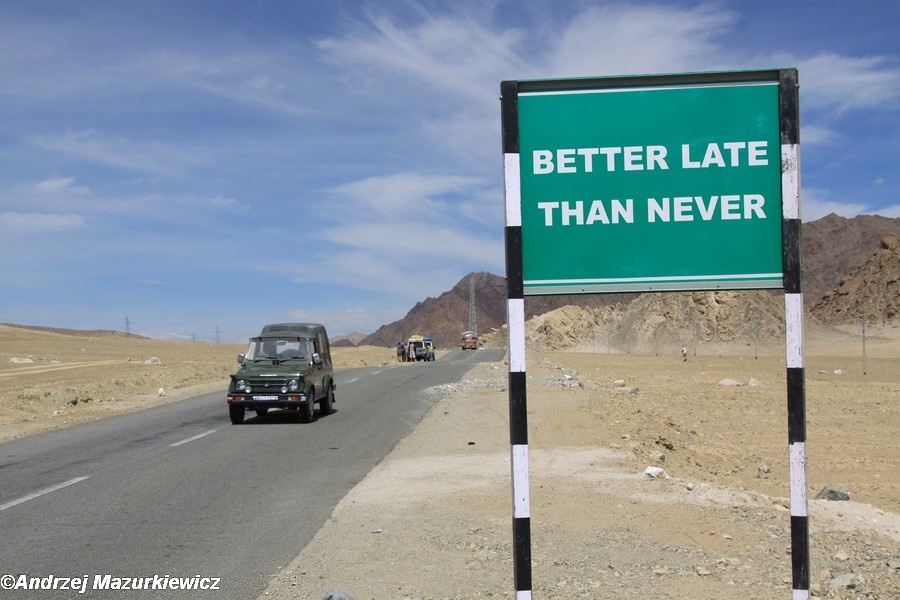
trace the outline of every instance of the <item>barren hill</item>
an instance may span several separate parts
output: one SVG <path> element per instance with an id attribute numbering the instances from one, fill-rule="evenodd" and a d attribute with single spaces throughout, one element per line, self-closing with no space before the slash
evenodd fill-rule
<path id="1" fill-rule="evenodd" d="M 1 325 L 23 329 L 50 334 L 85 337 L 129 337 L 137 339 L 149 339 L 144 336 L 115 330 L 82 330 L 62 328 L 56 328 L 43 326 L 25 325 L 10 323 L 0 323 Z"/>
<path id="2" fill-rule="evenodd" d="M 526 323 L 526 336 L 531 347 L 538 350 L 571 350 L 603 352 L 668 353 L 685 346 L 693 350 L 699 345 L 770 344 L 784 341 L 783 305 L 780 295 L 764 291 L 722 291 L 718 292 L 693 292 L 640 295 L 629 303 L 603 307 L 566 306 L 528 319 Z M 483 336 L 484 344 L 504 346 L 506 342 L 506 327 Z"/>
<path id="3" fill-rule="evenodd" d="M 418 302 L 402 319 L 381 327 L 377 331 L 361 340 L 359 345 L 392 346 L 414 334 L 431 336 L 438 349 L 457 345 L 462 332 L 469 329 L 470 303 L 470 280 L 474 281 L 476 310 L 476 323 L 478 331 L 485 331 L 501 326 L 506 320 L 506 291 L 505 278 L 485 272 L 468 274 L 449 291 L 437 297 Z"/>
<path id="4" fill-rule="evenodd" d="M 859 215 L 850 219 L 830 214 L 824 218 L 803 224 L 802 233 L 802 280 L 805 303 L 810 306 L 818 301 L 822 296 L 838 287 L 840 281 L 869 259 L 878 248 L 880 240 L 885 236 L 891 234 L 900 234 L 900 218 L 888 218 L 876 215 Z"/>
<path id="5" fill-rule="evenodd" d="M 879 248 L 866 262 L 840 281 L 836 290 L 827 293 L 812 308 L 812 313 L 825 322 L 833 324 L 845 324 L 856 323 L 860 316 L 864 316 L 871 322 L 879 323 L 889 321 L 900 317 L 900 236 L 892 234 L 884 237 Z"/>

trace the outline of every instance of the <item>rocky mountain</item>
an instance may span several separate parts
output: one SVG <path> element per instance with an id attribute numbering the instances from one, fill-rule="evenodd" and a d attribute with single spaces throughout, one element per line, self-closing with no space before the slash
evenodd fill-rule
<path id="1" fill-rule="evenodd" d="M 856 323 L 860 316 L 865 316 L 869 322 L 876 323 L 888 321 L 900 318 L 900 235 L 890 234 L 882 238 L 880 247 L 865 263 L 857 268 L 848 276 L 840 280 L 837 289 L 827 293 L 813 305 L 811 311 L 818 318 L 825 322 L 833 324 L 849 324 Z"/>
<path id="2" fill-rule="evenodd" d="M 778 292 L 720 292 L 652 294 L 607 294 L 560 296 L 530 296 L 525 298 L 526 320 L 566 307 L 577 306 L 594 316 L 578 316 L 593 323 L 591 330 L 608 337 L 599 343 L 626 347 L 633 341 L 645 347 L 663 344 L 682 344 L 686 340 L 701 340 L 707 343 L 730 342 L 736 336 L 743 340 L 783 339 L 783 305 Z M 819 220 L 803 224 L 801 260 L 805 302 L 810 308 L 825 296 L 823 307 L 837 302 L 839 298 L 855 298 L 862 289 L 868 299 L 869 312 L 880 311 L 879 318 L 896 318 L 898 291 L 880 276 L 865 272 L 866 281 L 878 283 L 853 284 L 854 271 L 879 252 L 879 241 L 891 235 L 900 235 L 900 218 L 862 215 L 849 219 L 832 214 Z M 413 334 L 431 335 L 438 347 L 454 346 L 462 332 L 469 328 L 470 280 L 474 281 L 477 331 L 482 335 L 506 323 L 506 283 L 504 277 L 482 272 L 465 276 L 449 292 L 419 302 L 401 319 L 384 326 L 360 341 L 361 345 L 391 346 Z M 816 310 L 816 318 L 835 323 L 838 313 L 845 315 L 860 309 L 849 307 Z M 890 267 L 880 266 L 888 280 Z M 840 286 L 845 288 L 844 294 L 834 291 Z"/>
<path id="3" fill-rule="evenodd" d="M 354 347 L 358 345 L 360 341 L 366 337 L 366 334 L 355 332 L 344 335 L 335 337 L 330 339 L 331 346 L 336 347 Z"/>
<path id="4" fill-rule="evenodd" d="M 732 345 L 736 343 L 768 345 L 784 342 L 784 305 L 780 295 L 764 291 L 722 291 L 718 292 L 685 292 L 658 294 L 642 294 L 630 302 L 603 307 L 565 306 L 526 320 L 526 337 L 530 347 L 539 350 L 570 350 L 602 352 L 671 353 L 684 346 L 693 350 L 699 345 Z M 482 336 L 485 345 L 501 347 L 506 344 L 506 326 Z"/>
<path id="5" fill-rule="evenodd" d="M 428 298 L 417 303 L 404 318 L 381 327 L 375 332 L 361 340 L 359 345 L 392 346 L 414 334 L 431 336 L 438 349 L 458 344 L 462 332 L 469 329 L 470 303 L 470 281 L 474 281 L 477 331 L 486 331 L 499 327 L 506 322 L 506 287 L 505 278 L 485 272 L 468 274 L 454 285 L 452 289 L 436 298 Z"/>
<path id="6" fill-rule="evenodd" d="M 815 303 L 827 293 L 838 287 L 841 280 L 847 276 L 855 269 L 867 261 L 878 248 L 880 240 L 885 236 L 891 234 L 900 234 L 900 218 L 888 218 L 875 215 L 860 215 L 849 219 L 832 214 L 821 219 L 803 224 L 801 258 L 803 292 L 805 303 L 809 306 Z"/>

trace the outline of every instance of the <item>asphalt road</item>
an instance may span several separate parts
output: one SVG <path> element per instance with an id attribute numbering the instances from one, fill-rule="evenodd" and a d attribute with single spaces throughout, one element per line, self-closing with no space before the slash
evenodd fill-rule
<path id="1" fill-rule="evenodd" d="M 336 412 L 308 424 L 299 423 L 296 412 L 272 411 L 265 418 L 250 417 L 240 426 L 230 425 L 224 392 L 200 396 L 146 410 L 0 444 L 0 598 L 256 598 L 272 577 L 298 554 L 328 518 L 339 500 L 392 450 L 436 402 L 433 395 L 422 392 L 431 386 L 458 381 L 477 363 L 502 361 L 503 351 L 482 349 L 476 352 L 455 350 L 435 362 L 336 370 Z M 196 578 L 195 585 L 210 585 L 218 578 L 217 590 L 95 590 L 95 585 L 138 584 L 171 585 L 172 578 Z M 86 592 L 6 590 L 9 583 L 21 583 L 23 574 L 41 587 L 65 584 L 79 588 L 86 577 Z"/>

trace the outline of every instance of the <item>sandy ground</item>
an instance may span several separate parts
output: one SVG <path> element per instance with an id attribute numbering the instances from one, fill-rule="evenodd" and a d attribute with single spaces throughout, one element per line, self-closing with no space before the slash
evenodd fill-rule
<path id="1" fill-rule="evenodd" d="M 529 353 L 527 358 L 532 542 L 534 598 L 791 598 L 785 372 L 782 352 L 754 354 L 752 347 L 705 355 L 702 348 L 683 362 L 680 355 L 643 356 L 600 353 Z M 442 399 L 410 436 L 344 498 L 310 545 L 274 578 L 262 598 L 320 599 L 329 588 L 345 589 L 355 600 L 513 598 L 507 365 L 478 365 L 462 383 L 430 390 Z M 814 344 L 806 353 L 812 595 L 833 598 L 900 598 L 900 435 L 900 340 L 889 327 L 868 340 L 865 369 L 859 344 Z M 226 387 L 239 346 L 38 333 L 0 326 L 0 441 Z M 334 349 L 336 366 L 373 366 L 394 360 L 392 349 Z M 849 491 L 850 502 L 812 500 L 825 485 Z M 648 466 L 664 469 L 666 475 L 652 480 L 643 473 Z M 748 385 L 737 386 L 719 385 L 724 378 Z"/>
<path id="2" fill-rule="evenodd" d="M 25 329 L 0 325 L 0 442 L 47 430 L 54 429 L 206 393 L 226 390 L 230 373 L 237 371 L 236 355 L 245 350 L 245 345 L 212 344 L 203 342 L 160 341 L 133 337 L 98 335 L 78 335 Z M 374 366 L 395 359 L 394 350 L 378 348 L 356 349 L 332 348 L 332 357 L 336 367 Z"/>

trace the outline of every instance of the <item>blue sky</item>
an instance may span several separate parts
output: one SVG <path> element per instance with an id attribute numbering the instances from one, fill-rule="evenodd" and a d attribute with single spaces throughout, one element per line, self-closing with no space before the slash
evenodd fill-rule
<path id="1" fill-rule="evenodd" d="M 809 222 L 832 212 L 848 217 L 866 213 L 900 218 L 900 5 L 897 1 L 616 2 L 459 0 L 455 1 L 224 0 L 84 1 L 3 0 L 0 6 L 0 264 L 4 278 L 0 321 L 88 329 L 123 329 L 157 338 L 243 341 L 267 321 L 321 321 L 332 335 L 372 331 L 403 316 L 415 303 L 446 291 L 470 271 L 504 274 L 502 167 L 498 100 L 500 80 L 791 67 L 799 69 L 803 219 Z"/>

